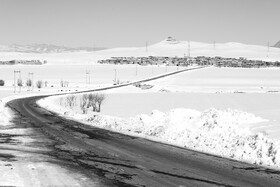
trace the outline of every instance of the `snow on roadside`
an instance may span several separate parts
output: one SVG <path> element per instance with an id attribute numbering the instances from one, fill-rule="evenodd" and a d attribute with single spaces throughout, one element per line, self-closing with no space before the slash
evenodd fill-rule
<path id="1" fill-rule="evenodd" d="M 6 107 L 5 105 L 10 101 L 15 100 L 13 99 L 18 99 L 26 97 L 36 96 L 40 95 L 44 95 L 47 93 L 38 93 L 36 94 L 32 93 L 30 94 L 26 94 L 12 95 L 7 97 L 1 98 L 0 99 L 0 126 L 6 126 L 11 124 L 10 121 L 12 118 L 13 117 L 13 113 L 10 108 Z"/>
<path id="2" fill-rule="evenodd" d="M 142 114 L 128 119 L 102 115 L 93 113 L 85 114 L 72 110 L 66 107 L 62 107 L 56 104 L 57 97 L 50 97 L 37 102 L 42 106 L 65 117 L 73 119 L 91 125 L 127 134 L 146 138 L 188 148 L 225 157 L 247 162 L 279 169 L 280 167 L 280 141 L 268 138 L 264 135 L 260 133 L 254 135 L 247 127 L 251 124 L 267 121 L 250 113 L 232 109 L 222 110 L 211 108 L 202 112 L 190 109 L 186 109 L 182 108 L 170 110 L 169 112 L 165 113 L 156 110 L 152 111 L 151 115 Z"/>
<path id="3" fill-rule="evenodd" d="M 0 117 L 1 115 L 0 121 L 0 125 L 1 125 L 5 126 L 10 124 L 9 122 L 12 117 L 12 114 L 9 108 L 7 107 L 5 107 L 5 106 L 8 101 L 12 100 L 12 97 L 8 97 L 6 98 L 0 99 Z"/>

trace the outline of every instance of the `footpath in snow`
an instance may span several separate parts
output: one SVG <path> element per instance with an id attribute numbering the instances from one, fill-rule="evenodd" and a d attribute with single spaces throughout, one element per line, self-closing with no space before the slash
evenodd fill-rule
<path id="1" fill-rule="evenodd" d="M 171 110 L 165 113 L 155 110 L 149 115 L 142 114 L 126 119 L 98 114 L 91 112 L 84 114 L 78 110 L 73 110 L 63 104 L 63 96 L 56 96 L 43 99 L 38 102 L 40 106 L 57 113 L 62 116 L 82 122 L 86 124 L 135 136 L 142 137 L 191 149 L 251 163 L 278 169 L 280 168 L 280 141 L 269 138 L 260 133 L 254 135 L 247 127 L 251 124 L 267 121 L 250 113 L 231 109 L 225 110 L 220 110 L 213 108 L 200 112 L 196 110 L 181 108 Z"/>

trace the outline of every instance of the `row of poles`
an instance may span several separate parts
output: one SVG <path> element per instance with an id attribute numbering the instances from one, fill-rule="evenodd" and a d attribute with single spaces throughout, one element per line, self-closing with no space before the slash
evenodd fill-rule
<path id="1" fill-rule="evenodd" d="M 21 92 L 21 86 L 17 85 L 20 83 L 18 82 L 19 80 L 22 81 L 21 76 L 21 70 L 14 70 L 14 93 L 16 93 L 17 89 L 18 86 L 19 88 L 19 90 L 17 91 Z M 34 87 L 34 73 L 30 72 L 28 74 L 28 80 L 30 80 L 31 81 L 29 86 L 28 87 L 28 91 L 33 91 Z M 21 84 L 23 84 L 22 82 Z"/>
<path id="2" fill-rule="evenodd" d="M 87 88 L 91 83 L 91 72 L 90 70 L 86 70 L 85 74 L 86 74 L 86 80 L 85 82 Z M 114 80 L 113 80 L 116 84 L 117 80 L 117 69 L 113 69 L 114 73 Z M 138 76 L 138 67 L 136 64 L 135 69 L 135 76 Z M 152 67 L 152 74 L 154 74 L 154 67 Z M 165 72 L 167 72 L 167 65 L 165 68 Z M 178 66 L 177 69 L 178 71 Z"/>

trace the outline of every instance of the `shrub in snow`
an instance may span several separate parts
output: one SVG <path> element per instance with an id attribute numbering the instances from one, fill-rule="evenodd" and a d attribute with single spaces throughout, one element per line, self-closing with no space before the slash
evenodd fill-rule
<path id="1" fill-rule="evenodd" d="M 0 86 L 4 86 L 5 85 L 5 81 L 4 80 L 0 80 Z"/>
<path id="2" fill-rule="evenodd" d="M 88 104 L 88 94 L 83 94 L 81 98 L 80 96 L 80 107 L 82 111 L 83 114 L 86 114 L 87 112 L 87 110 L 88 106 L 87 108 Z"/>
<path id="3" fill-rule="evenodd" d="M 103 94 L 96 93 L 92 94 L 89 94 L 88 97 L 88 108 L 91 107 L 94 113 L 95 112 L 100 112 L 101 110 L 101 106 L 104 100 L 105 100 L 105 95 Z"/>
<path id="4" fill-rule="evenodd" d="M 20 88 L 21 87 L 23 86 L 23 82 L 22 79 L 18 78 L 20 79 L 17 79 L 17 84 Z"/>
<path id="5" fill-rule="evenodd" d="M 61 80 L 60 83 L 61 87 L 68 87 L 69 86 L 69 82 L 67 81 L 65 81 Z"/>
<path id="6" fill-rule="evenodd" d="M 69 107 L 70 109 L 74 109 L 75 106 L 79 106 L 82 114 L 87 114 L 89 107 L 94 112 L 100 112 L 101 110 L 102 103 L 103 103 L 105 99 L 105 95 L 101 93 L 93 93 L 89 94 L 85 94 L 78 96 L 72 95 L 68 95 L 65 99 L 64 97 L 60 97 L 59 102 L 61 106 Z M 77 102 L 77 96 L 78 98 L 78 105 Z M 79 108 L 75 108 L 75 110 L 77 109 Z"/>
<path id="7" fill-rule="evenodd" d="M 42 80 L 38 80 L 36 83 L 37 88 L 39 88 L 39 89 L 43 87 L 43 81 Z"/>
<path id="8" fill-rule="evenodd" d="M 27 87 L 31 87 L 32 85 L 32 80 L 31 79 L 27 79 L 26 81 L 26 85 Z"/>

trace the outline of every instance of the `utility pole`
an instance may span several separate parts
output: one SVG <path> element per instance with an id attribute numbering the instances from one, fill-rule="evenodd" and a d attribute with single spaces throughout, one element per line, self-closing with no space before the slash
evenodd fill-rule
<path id="1" fill-rule="evenodd" d="M 188 57 L 190 57 L 190 41 L 188 41 Z"/>
<path id="2" fill-rule="evenodd" d="M 23 83 L 21 77 L 21 71 L 19 71 L 19 79 L 21 82 L 21 86 L 19 86 L 19 92 L 21 92 L 21 88 Z"/>
<path id="3" fill-rule="evenodd" d="M 19 78 L 21 78 L 21 71 L 19 70 L 14 70 L 14 93 L 16 93 L 17 80 L 16 79 L 17 76 L 15 75 L 19 74 Z"/>
<path id="4" fill-rule="evenodd" d="M 15 84 L 16 80 L 16 70 L 14 70 L 14 94 L 16 91 L 16 82 Z"/>
<path id="5" fill-rule="evenodd" d="M 114 77 L 114 81 L 116 85 L 117 83 L 117 69 L 114 69 L 115 74 Z"/>
<path id="6" fill-rule="evenodd" d="M 86 86 L 87 88 L 89 84 L 90 86 L 90 71 L 88 70 L 86 70 Z"/>
<path id="7" fill-rule="evenodd" d="M 146 53 L 148 53 L 148 42 L 146 40 Z"/>

